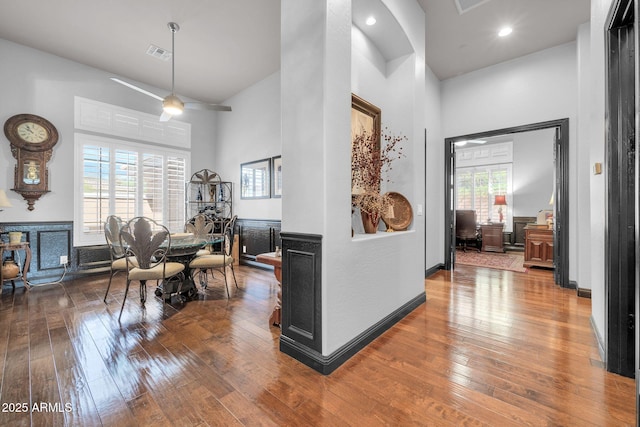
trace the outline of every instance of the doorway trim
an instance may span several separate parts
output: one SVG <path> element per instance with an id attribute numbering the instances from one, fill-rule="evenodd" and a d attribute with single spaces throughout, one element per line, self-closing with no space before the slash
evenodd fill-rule
<path id="1" fill-rule="evenodd" d="M 569 282 L 569 179 L 569 118 L 561 119 L 518 126 L 447 138 L 445 140 L 445 257 L 444 268 L 449 271 L 453 266 L 453 249 L 455 249 L 455 239 L 453 198 L 455 186 L 454 174 L 455 170 L 455 142 L 463 140 L 487 138 L 497 136 L 553 128 L 557 129 L 555 147 L 554 146 L 556 176 L 555 181 L 554 228 L 554 262 L 555 266 L 554 275 L 555 282 L 563 288 L 575 288 L 575 284 Z"/>
<path id="2" fill-rule="evenodd" d="M 636 0 L 614 0 L 607 16 L 605 41 L 606 55 L 606 101 L 605 112 L 607 119 L 605 130 L 606 143 L 605 148 L 606 180 L 605 199 L 606 203 L 605 218 L 605 313 L 606 328 L 605 345 L 605 363 L 608 371 L 633 378 L 637 370 L 637 326 L 638 270 L 637 263 L 638 249 L 637 232 L 638 228 L 637 209 L 638 189 L 636 135 L 638 53 L 636 27 Z"/>

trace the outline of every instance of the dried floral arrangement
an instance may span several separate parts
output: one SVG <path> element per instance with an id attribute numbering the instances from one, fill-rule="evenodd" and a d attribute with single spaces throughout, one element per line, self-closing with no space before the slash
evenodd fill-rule
<path id="1" fill-rule="evenodd" d="M 391 134 L 386 127 L 378 139 L 378 134 L 364 131 L 354 137 L 352 144 L 351 168 L 352 174 L 352 204 L 363 212 L 368 212 L 372 226 L 376 227 L 383 213 L 387 212 L 393 204 L 393 199 L 379 193 L 382 181 L 390 182 L 388 175 L 392 169 L 392 164 L 394 160 L 404 157 L 401 142 L 407 140 L 407 136 L 398 136 Z"/>

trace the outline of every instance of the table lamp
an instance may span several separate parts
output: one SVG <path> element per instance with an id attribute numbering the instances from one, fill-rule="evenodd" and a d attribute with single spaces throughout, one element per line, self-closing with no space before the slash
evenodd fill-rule
<path id="1" fill-rule="evenodd" d="M 1 211 L 6 207 L 12 207 L 12 205 L 9 200 L 4 189 L 0 189 L 0 211 Z M 4 232 L 4 227 L 0 226 L 0 232 Z"/>
<path id="2" fill-rule="evenodd" d="M 494 205 L 498 205 L 499 207 L 498 212 L 499 216 L 499 220 L 502 224 L 504 218 L 503 215 L 502 206 L 506 206 L 507 205 L 506 200 L 506 195 L 496 195 L 494 201 Z"/>
<path id="3" fill-rule="evenodd" d="M 5 191 L 2 189 L 0 189 L 0 211 L 4 210 L 2 208 L 8 207 L 12 207 L 12 205 L 9 200 L 7 196 Z"/>

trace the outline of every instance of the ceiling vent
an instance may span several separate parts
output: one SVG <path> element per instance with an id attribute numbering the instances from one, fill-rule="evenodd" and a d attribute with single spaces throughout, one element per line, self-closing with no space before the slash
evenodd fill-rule
<path id="1" fill-rule="evenodd" d="M 171 59 L 172 53 L 169 51 L 165 49 L 158 47 L 154 45 L 150 45 L 145 53 L 157 59 L 159 59 L 163 61 L 168 61 Z"/>
<path id="2" fill-rule="evenodd" d="M 466 12 L 489 1 L 490 0 L 454 0 L 456 6 L 460 14 L 466 13 Z"/>

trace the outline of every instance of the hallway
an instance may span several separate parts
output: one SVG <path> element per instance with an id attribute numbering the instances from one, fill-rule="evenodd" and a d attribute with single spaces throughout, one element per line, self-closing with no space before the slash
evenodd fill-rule
<path id="1" fill-rule="evenodd" d="M 163 311 L 161 302 L 150 294 L 146 310 L 140 311 L 136 287 L 128 299 L 120 325 L 117 320 L 124 289 L 123 275 L 116 276 L 106 306 L 102 301 L 108 276 L 86 277 L 59 285 L 12 293 L 10 286 L 3 287 L 0 304 L 0 360 L 2 407 L 18 402 L 31 406 L 45 402 L 62 411 L 0 412 L 0 426 L 34 425 L 134 426 L 143 425 L 307 425 L 311 426 L 376 425 L 490 426 L 551 425 L 574 426 L 634 425 L 635 414 L 634 381 L 603 370 L 589 321 L 590 300 L 576 297 L 575 291 L 556 287 L 549 271 L 531 271 L 525 274 L 458 265 L 454 272 L 440 271 L 425 281 L 427 301 L 327 377 L 279 352 L 278 331 L 266 322 L 276 298 L 277 286 L 272 272 L 242 266 L 236 270 L 239 287 L 228 301 L 218 278 L 199 299 Z"/>

